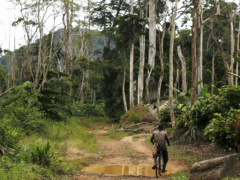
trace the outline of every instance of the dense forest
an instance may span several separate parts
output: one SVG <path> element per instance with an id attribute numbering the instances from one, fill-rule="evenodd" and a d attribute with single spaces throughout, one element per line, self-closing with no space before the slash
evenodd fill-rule
<path id="1" fill-rule="evenodd" d="M 203 141 L 223 149 L 238 152 L 240 141 L 240 88 L 239 84 L 240 28 L 240 4 L 223 0 L 92 0 L 83 1 L 79 0 L 35 0 L 31 1 L 19 0 L 10 0 L 20 11 L 20 16 L 12 23 L 12 27 L 22 27 L 26 41 L 24 46 L 13 50 L 0 48 L 0 174 L 3 179 L 49 179 L 67 177 L 88 163 L 83 162 L 73 163 L 64 157 L 68 147 L 74 144 L 81 149 L 94 152 L 98 151 L 96 139 L 92 133 L 88 132 L 89 128 L 97 128 L 102 123 L 119 125 L 124 124 L 140 123 L 144 119 L 141 113 L 142 109 L 148 109 L 153 105 L 157 111 L 156 119 L 164 124 L 173 132 L 182 132 L 180 139 L 193 143 L 199 141 Z M 45 24 L 48 19 L 52 21 L 51 29 Z M 110 135 L 118 134 L 116 129 L 111 129 Z M 60 19 L 61 27 L 57 26 L 56 19 Z M 163 102 L 167 102 L 167 106 L 159 108 Z"/>

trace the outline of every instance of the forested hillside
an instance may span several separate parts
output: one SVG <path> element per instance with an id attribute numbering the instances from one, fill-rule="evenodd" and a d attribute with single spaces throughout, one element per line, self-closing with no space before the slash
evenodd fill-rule
<path id="1" fill-rule="evenodd" d="M 176 144 L 180 142 L 194 144 L 199 142 L 213 145 L 221 150 L 233 153 L 239 151 L 240 139 L 240 77 L 239 73 L 240 31 L 240 5 L 236 1 L 218 0 L 91 0 L 86 1 L 78 0 L 11 0 L 15 7 L 20 8 L 20 15 L 12 23 L 12 28 L 21 26 L 25 40 L 25 45 L 13 50 L 0 48 L 0 176 L 4 179 L 57 179 L 73 177 L 83 167 L 99 160 L 96 156 L 91 155 L 89 159 L 71 159 L 68 154 L 77 149 L 79 154 L 92 153 L 98 153 L 104 157 L 101 153 L 101 145 L 108 150 L 108 145 L 104 144 L 104 140 L 119 140 L 125 136 L 131 135 L 141 128 L 134 126 L 146 122 L 154 126 L 159 122 L 163 123 L 168 129 L 171 138 Z M 97 139 L 99 133 L 96 129 L 107 126 L 107 135 Z M 128 125 L 132 128 L 133 132 L 123 132 Z M 189 171 L 178 176 L 188 179 Z M 188 162 L 187 167 L 191 166 L 194 162 Z M 47 21 L 52 22 L 50 27 Z M 124 149 L 129 152 L 128 148 Z"/>

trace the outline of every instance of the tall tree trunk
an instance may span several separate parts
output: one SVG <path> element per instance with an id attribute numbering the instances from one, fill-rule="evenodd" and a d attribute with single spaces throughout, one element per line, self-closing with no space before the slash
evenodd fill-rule
<path id="1" fill-rule="evenodd" d="M 67 66 L 68 66 L 69 44 L 70 28 L 71 23 L 70 22 L 70 1 L 68 0 L 63 0 L 64 8 L 64 12 L 62 20 L 63 22 L 64 27 L 63 30 L 64 34 L 63 41 L 64 47 L 63 45 L 64 49 L 63 56 L 62 71 L 64 72 L 67 72 L 68 68 Z"/>
<path id="2" fill-rule="evenodd" d="M 56 29 L 53 29 L 51 33 L 51 39 L 49 51 L 50 51 L 49 54 L 48 60 L 45 65 L 44 63 L 43 66 L 44 68 L 43 73 L 43 79 L 41 83 L 41 87 L 40 85 L 39 90 L 43 89 L 44 87 L 45 82 L 47 81 L 47 77 L 48 71 L 52 63 L 53 58 L 52 55 L 53 44 L 54 36 L 54 30 Z M 54 21 L 55 23 L 55 19 L 54 17 Z"/>
<path id="3" fill-rule="evenodd" d="M 198 3 L 193 0 L 194 8 L 193 14 L 193 18 L 192 35 L 192 67 L 192 74 L 191 91 L 191 105 L 193 105 L 195 103 L 197 94 L 196 95 L 197 77 L 197 67 L 196 54 L 197 38 L 197 15 Z"/>
<path id="4" fill-rule="evenodd" d="M 133 74 L 134 58 L 134 42 L 131 42 L 130 51 L 130 81 L 129 98 L 130 108 L 134 107 L 134 79 Z M 131 7 L 130 14 L 133 14 L 133 6 L 134 0 L 131 0 Z"/>
<path id="5" fill-rule="evenodd" d="M 122 91 L 122 95 L 123 97 L 124 109 L 126 113 L 128 110 L 126 98 L 125 90 L 125 86 L 126 74 L 126 69 L 124 65 L 124 67 L 123 70 L 124 68 L 123 76 Z"/>
<path id="6" fill-rule="evenodd" d="M 138 94 L 137 98 L 138 96 L 137 103 L 139 104 L 143 104 L 143 97 L 144 81 L 144 73 L 145 57 L 145 35 L 140 35 L 139 39 L 140 45 L 140 52 L 139 65 L 138 82 Z M 142 4 L 139 0 L 140 12 L 140 18 L 144 18 L 144 4 L 145 4 L 144 2 L 142 6 Z M 145 22 L 143 25 L 145 26 Z"/>
<path id="7" fill-rule="evenodd" d="M 82 77 L 83 75 L 82 80 L 80 84 L 80 88 L 78 89 L 80 89 L 79 94 L 79 98 L 81 103 L 84 103 L 84 90 L 85 76 L 85 72 L 83 69 Z"/>
<path id="8" fill-rule="evenodd" d="M 230 26 L 231 32 L 231 53 L 230 57 L 231 59 L 230 68 L 230 72 L 232 73 L 234 72 L 233 68 L 234 70 L 233 64 L 234 66 L 234 46 L 235 48 L 234 43 L 234 23 L 233 25 L 234 17 L 234 13 L 232 13 L 231 16 Z M 234 76 L 231 76 L 231 80 L 233 86 L 234 83 Z"/>
<path id="9" fill-rule="evenodd" d="M 149 84 L 151 77 L 152 70 L 154 69 L 155 64 L 156 46 L 156 0 L 150 0 L 149 11 L 149 46 L 148 59 L 148 63 L 150 68 L 148 70 L 148 75 L 146 79 L 146 93 L 147 101 L 150 105 L 150 97 Z"/>
<path id="10" fill-rule="evenodd" d="M 239 74 L 239 61 L 238 63 L 239 59 L 239 55 L 240 47 L 239 49 L 240 37 L 240 10 L 239 12 L 239 16 L 238 14 L 239 23 L 238 21 L 239 24 L 237 38 L 237 50 L 236 55 L 237 53 L 236 69 L 236 75 L 238 76 Z M 238 77 L 236 77 L 235 78 L 235 85 L 238 86 Z M 240 6 L 240 1 L 239 4 Z"/>
<path id="11" fill-rule="evenodd" d="M 174 46 L 175 30 L 175 25 L 177 10 L 178 4 L 178 0 L 175 0 L 175 7 L 172 15 L 171 24 L 171 37 L 170 42 L 169 59 L 169 94 L 170 112 L 170 116 L 173 130 L 174 128 L 175 130 L 175 119 L 174 115 L 173 98 L 173 50 Z"/>
<path id="12" fill-rule="evenodd" d="M 39 26 L 39 39 L 38 54 L 37 66 L 36 71 L 35 80 L 34 82 L 36 87 L 40 86 L 38 85 L 41 73 L 42 59 L 42 45 L 43 29 L 43 25 L 41 21 L 40 14 L 40 1 L 37 3 L 39 3 L 37 8 L 38 10 L 38 23 L 40 23 Z"/>
<path id="13" fill-rule="evenodd" d="M 199 95 L 203 87 L 203 77 L 202 73 L 203 69 L 202 67 L 203 63 L 203 25 L 202 21 L 203 11 L 203 7 L 202 9 L 204 2 L 205 4 L 205 0 L 199 0 L 198 11 L 197 22 L 198 20 L 198 36 L 199 34 L 198 39 L 199 42 L 197 44 L 198 48 L 197 57 L 197 80 L 198 84 L 197 87 L 198 93 Z"/>
<path id="14" fill-rule="evenodd" d="M 159 108 L 160 104 L 161 90 L 163 78 L 164 78 L 164 61 L 163 57 L 164 47 L 164 41 L 166 30 L 166 22 L 165 20 L 163 27 L 163 29 L 162 36 L 159 30 L 159 56 L 161 68 L 160 75 L 158 83 L 157 99 L 157 105 Z"/>
<path id="15" fill-rule="evenodd" d="M 176 78 L 173 86 L 174 88 L 174 92 L 175 98 L 177 95 L 177 91 L 179 84 L 179 71 L 180 67 L 179 66 L 179 62 L 176 60 L 175 59 L 176 65 Z"/>
<path id="16" fill-rule="evenodd" d="M 130 97 L 129 95 L 130 104 L 130 108 L 134 107 L 134 79 L 133 74 L 134 58 L 134 45 L 132 42 L 131 46 L 130 55 L 130 86 L 129 93 Z"/>
<path id="17" fill-rule="evenodd" d="M 139 66 L 138 83 L 138 104 L 143 104 L 143 97 L 144 81 L 144 72 L 145 56 L 145 35 L 141 35 L 140 38 L 140 61 Z"/>
<path id="18" fill-rule="evenodd" d="M 182 78 L 182 92 L 187 92 L 187 87 L 186 72 L 186 63 L 185 58 L 182 53 L 180 44 L 178 47 L 177 45 L 178 55 L 181 62 Z"/>

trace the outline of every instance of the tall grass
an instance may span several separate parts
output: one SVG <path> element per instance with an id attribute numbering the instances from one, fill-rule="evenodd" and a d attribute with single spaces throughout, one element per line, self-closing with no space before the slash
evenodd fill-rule
<path id="1" fill-rule="evenodd" d="M 91 131 L 104 124 L 109 121 L 107 118 L 90 118 L 86 119 L 82 118 L 71 117 L 65 122 L 46 122 L 48 129 L 41 133 L 37 133 L 26 136 L 19 143 L 20 148 L 17 151 L 10 155 L 0 157 L 0 180 L 9 180 L 7 179 L 15 180 L 24 179 L 28 180 L 35 179 L 60 179 L 61 176 L 72 174 L 79 170 L 82 166 L 95 160 L 94 156 L 86 158 L 82 158 L 84 160 L 67 160 L 67 155 L 69 149 L 76 149 L 80 152 L 84 152 L 92 154 L 98 152 L 99 148 L 97 141 L 97 137 Z M 80 154 L 78 158 L 81 158 Z"/>

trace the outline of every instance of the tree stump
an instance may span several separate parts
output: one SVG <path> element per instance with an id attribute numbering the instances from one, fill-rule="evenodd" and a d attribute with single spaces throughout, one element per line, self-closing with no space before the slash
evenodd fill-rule
<path id="1" fill-rule="evenodd" d="M 228 156 L 216 158 L 199 162 L 194 163 L 190 170 L 191 176 L 190 175 L 190 180 L 203 180 L 201 179 L 208 180 L 220 180 L 224 178 L 225 177 L 235 177 L 239 176 L 240 170 L 240 163 L 239 154 L 234 154 Z"/>

